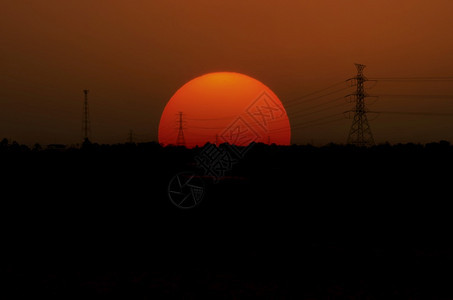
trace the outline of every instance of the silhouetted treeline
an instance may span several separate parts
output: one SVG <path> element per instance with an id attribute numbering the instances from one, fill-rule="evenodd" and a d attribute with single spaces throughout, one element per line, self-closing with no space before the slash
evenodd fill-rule
<path id="1" fill-rule="evenodd" d="M 157 142 L 135 143 L 101 144 L 88 142 L 86 141 L 79 146 L 59 144 L 52 144 L 44 146 L 37 143 L 31 147 L 4 138 L 0 143 L 0 152 L 5 152 L 16 153 L 23 152 L 75 152 L 79 151 L 86 152 L 109 153 L 132 152 L 153 152 L 184 153 L 197 153 L 202 147 L 197 147 L 193 149 L 189 149 L 179 146 L 168 146 L 164 147 Z M 258 149 L 269 148 L 265 151 L 290 152 L 297 151 L 307 153 L 314 152 L 327 153 L 340 152 L 344 153 L 349 152 L 370 153 L 383 152 L 381 153 L 395 152 L 418 153 L 427 152 L 429 153 L 438 151 L 445 152 L 449 152 L 453 151 L 453 146 L 447 141 L 442 141 L 423 144 L 405 143 L 391 144 L 389 143 L 379 144 L 372 147 L 357 147 L 353 145 L 347 145 L 331 143 L 323 146 L 301 145 L 282 146 L 261 144 L 255 144 L 252 148 Z"/>

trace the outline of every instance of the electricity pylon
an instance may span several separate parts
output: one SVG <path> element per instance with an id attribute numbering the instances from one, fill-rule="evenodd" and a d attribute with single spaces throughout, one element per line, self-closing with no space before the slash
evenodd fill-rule
<path id="1" fill-rule="evenodd" d="M 178 146 L 184 146 L 186 145 L 184 136 L 183 127 L 183 113 L 181 112 L 179 112 L 179 119 L 178 124 L 179 122 L 179 127 L 177 139 L 176 144 Z"/>
<path id="2" fill-rule="evenodd" d="M 89 140 L 89 135 L 91 134 L 91 130 L 89 114 L 88 105 L 88 94 L 89 90 L 84 90 L 84 113 L 83 128 L 84 142 L 88 142 Z"/>
<path id="3" fill-rule="evenodd" d="M 355 97 L 355 109 L 348 112 L 354 112 L 354 115 L 348 138 L 347 143 L 358 146 L 371 146 L 375 145 L 374 140 L 369 123 L 368 124 L 367 112 L 365 104 L 365 99 L 367 95 L 364 88 L 364 83 L 368 80 L 363 74 L 363 70 L 365 67 L 365 65 L 359 64 L 355 64 L 358 72 L 356 77 L 349 79 L 348 81 L 354 80 L 356 84 L 356 93 L 351 95 Z"/>

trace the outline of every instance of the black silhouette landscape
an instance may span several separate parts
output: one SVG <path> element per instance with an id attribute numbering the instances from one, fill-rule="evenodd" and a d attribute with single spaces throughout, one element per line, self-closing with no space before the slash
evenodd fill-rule
<path id="1" fill-rule="evenodd" d="M 450 201 L 450 176 L 453 148 L 449 143 L 382 145 L 366 148 L 331 144 L 323 147 L 303 146 L 281 146 L 257 144 L 217 183 L 205 176 L 206 196 L 195 209 L 181 210 L 169 201 L 167 186 L 174 174 L 183 171 L 199 172 L 194 159 L 202 148 L 162 147 L 156 143 L 104 145 L 85 143 L 81 149 L 43 149 L 37 146 L 33 149 L 3 140 L 1 146 L 3 199 L 2 206 L 3 281 L 6 287 L 4 293 L 19 298 L 42 296 L 58 299 L 115 298 L 144 299 L 159 298 L 210 299 L 263 297 L 285 299 L 446 299 L 453 296 L 450 288 L 452 260 Z"/>
<path id="2" fill-rule="evenodd" d="M 308 1 L 244 0 L 147 0 L 44 0 L 0 1 L 0 257 L 0 299 L 198 299 L 251 299 L 356 300 L 453 299 L 452 185 L 453 155 L 453 0 Z"/>

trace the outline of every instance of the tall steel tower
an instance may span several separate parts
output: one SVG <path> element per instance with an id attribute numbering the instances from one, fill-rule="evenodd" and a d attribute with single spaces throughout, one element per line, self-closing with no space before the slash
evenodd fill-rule
<path id="1" fill-rule="evenodd" d="M 84 142 L 89 141 L 89 140 L 91 133 L 91 129 L 89 116 L 88 103 L 88 94 L 89 90 L 84 90 L 84 113 L 83 128 Z"/>
<path id="2" fill-rule="evenodd" d="M 128 142 L 132 144 L 134 143 L 134 137 L 133 130 L 130 130 L 129 133 Z"/>
<path id="3" fill-rule="evenodd" d="M 357 76 L 348 80 L 349 81 L 355 81 L 356 87 L 356 93 L 351 95 L 355 97 L 355 109 L 348 112 L 354 112 L 353 122 L 350 130 L 347 142 L 348 144 L 352 144 L 358 146 L 371 146 L 375 145 L 374 140 L 367 117 L 367 112 L 365 104 L 365 99 L 367 96 L 364 89 L 364 83 L 368 80 L 363 74 L 363 70 L 365 67 L 365 65 L 359 64 L 355 64 L 357 69 Z"/>
<path id="4" fill-rule="evenodd" d="M 177 139 L 176 144 L 178 146 L 184 146 L 186 145 L 184 136 L 183 127 L 183 113 L 181 112 L 179 112 L 179 119 L 178 123 L 179 127 Z"/>

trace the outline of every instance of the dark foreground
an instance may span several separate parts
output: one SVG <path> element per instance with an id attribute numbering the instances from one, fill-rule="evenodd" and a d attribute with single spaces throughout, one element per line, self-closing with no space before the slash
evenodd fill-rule
<path id="1" fill-rule="evenodd" d="M 206 196 L 197 208 L 189 210 L 180 210 L 169 201 L 167 190 L 169 181 L 177 172 L 188 171 L 203 174 L 193 160 L 201 151 L 162 147 L 153 144 L 94 147 L 83 150 L 25 152 L 3 151 L 0 155 L 2 174 L 1 280 L 5 299 L 45 298 L 50 299 L 156 299 L 175 298 L 244 299 L 257 297 L 283 299 L 453 299 L 453 263 L 452 220 L 450 211 L 453 148 L 445 143 L 424 146 L 408 145 L 375 147 L 367 150 L 350 147 L 332 146 L 320 148 L 304 147 L 279 147 L 256 145 L 216 184 L 204 176 L 207 189 Z"/>

